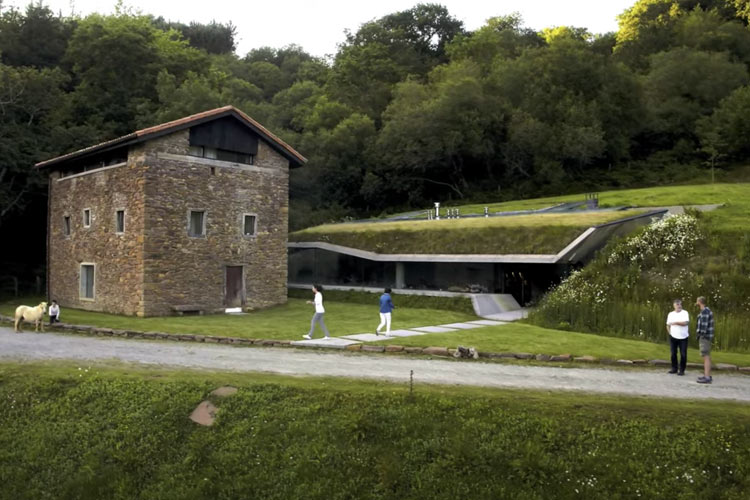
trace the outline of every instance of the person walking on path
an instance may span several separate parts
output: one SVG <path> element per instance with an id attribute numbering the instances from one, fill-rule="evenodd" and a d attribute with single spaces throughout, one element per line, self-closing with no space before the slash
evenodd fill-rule
<path id="1" fill-rule="evenodd" d="M 392 312 L 395 307 L 392 301 L 390 288 L 385 288 L 384 292 L 379 299 L 380 307 L 379 311 L 380 323 L 375 331 L 376 335 L 380 335 L 380 331 L 385 325 L 386 329 L 385 335 L 388 336 L 391 330 Z"/>
<path id="2" fill-rule="evenodd" d="M 48 311 L 49 315 L 49 324 L 51 325 L 57 322 L 60 322 L 59 316 L 60 314 L 60 310 L 59 306 L 56 301 L 57 300 L 52 300 Z"/>
<path id="3" fill-rule="evenodd" d="M 712 384 L 711 367 L 711 358 L 710 354 L 714 335 L 714 318 L 713 313 L 709 307 L 707 307 L 705 297 L 697 297 L 696 305 L 701 309 L 697 319 L 697 324 L 696 333 L 699 343 L 700 354 L 703 358 L 704 368 L 704 376 L 698 377 L 697 382 L 703 384 Z"/>
<path id="4" fill-rule="evenodd" d="M 324 340 L 329 340 L 330 336 L 329 332 L 324 322 L 324 316 L 325 310 L 323 304 L 322 286 L 318 285 L 313 285 L 312 290 L 314 294 L 314 301 L 307 301 L 307 304 L 313 304 L 315 308 L 315 312 L 312 318 L 309 332 L 305 335 L 302 337 L 311 341 L 316 322 L 319 324 L 324 333 Z"/>
<path id="5" fill-rule="evenodd" d="M 670 340 L 671 364 L 671 369 L 668 373 L 673 374 L 684 375 L 687 359 L 689 313 L 682 308 L 682 303 L 680 299 L 673 300 L 674 311 L 670 312 L 667 318 L 666 324 Z M 677 353 L 678 347 L 680 352 L 680 362 L 678 371 Z"/>

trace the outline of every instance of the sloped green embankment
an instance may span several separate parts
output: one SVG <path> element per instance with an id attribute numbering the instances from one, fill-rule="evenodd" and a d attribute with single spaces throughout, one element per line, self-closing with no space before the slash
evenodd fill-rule
<path id="1" fill-rule="evenodd" d="M 722 185 L 688 186 L 625 191 L 616 193 L 618 201 L 634 200 L 644 205 L 675 205 L 725 203 L 723 207 L 708 213 L 691 213 L 647 228 L 624 240 L 613 242 L 586 268 L 570 277 L 546 297 L 530 320 L 540 326 L 662 341 L 666 336 L 664 324 L 673 299 L 681 298 L 694 318 L 698 311 L 694 305 L 696 297 L 705 295 L 716 316 L 717 330 L 716 344 L 717 348 L 744 351 L 750 350 L 750 221 L 750 184 L 728 184 Z"/>

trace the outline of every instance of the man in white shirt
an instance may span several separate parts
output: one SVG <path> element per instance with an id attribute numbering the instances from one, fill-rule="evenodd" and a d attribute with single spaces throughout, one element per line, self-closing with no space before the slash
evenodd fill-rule
<path id="1" fill-rule="evenodd" d="M 671 369 L 668 373 L 673 374 L 684 375 L 687 359 L 689 313 L 682 309 L 682 304 L 681 300 L 677 299 L 673 301 L 674 311 L 670 312 L 667 318 L 666 325 L 670 340 L 671 364 Z M 678 370 L 677 353 L 678 347 L 680 352 L 680 361 Z"/>

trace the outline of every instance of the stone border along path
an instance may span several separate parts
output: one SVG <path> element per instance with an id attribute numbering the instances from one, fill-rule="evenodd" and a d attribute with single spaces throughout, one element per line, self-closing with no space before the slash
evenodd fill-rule
<path id="1" fill-rule="evenodd" d="M 424 335 L 428 333 L 414 330 L 392 330 L 390 336 L 367 334 L 361 334 L 344 337 L 334 337 L 327 341 L 318 339 L 295 341 L 275 339 L 263 339 L 224 337 L 196 334 L 174 334 L 159 332 L 146 332 L 105 328 L 83 325 L 58 323 L 52 327 L 45 325 L 46 330 L 50 331 L 119 338 L 226 344 L 242 346 L 287 347 L 348 350 L 353 352 L 398 353 L 433 356 L 458 357 L 457 349 L 439 346 L 421 347 L 407 347 L 396 345 L 383 346 L 364 344 L 360 342 L 392 340 L 398 337 Z M 671 362 L 661 359 L 601 359 L 588 355 L 575 356 L 569 353 L 556 355 L 515 352 L 494 352 L 478 351 L 479 358 L 494 359 L 532 360 L 544 362 L 573 362 L 595 364 L 626 366 L 642 366 L 669 367 Z M 490 320 L 477 320 L 468 322 L 441 325 L 441 327 L 453 327 L 459 330 L 506 323 Z M 737 371 L 750 375 L 750 366 L 742 367 L 732 364 L 716 363 L 712 369 L 722 371 Z M 703 370 L 703 363 L 687 362 L 687 368 Z M 12 318 L 0 314 L 0 323 L 13 323 Z M 24 324 L 24 334 L 33 333 L 33 325 Z M 355 336 L 362 339 L 361 341 L 349 339 Z M 0 335 L 6 329 L 0 326 Z M 6 330 L 13 333 L 12 327 Z"/>
<path id="2" fill-rule="evenodd" d="M 0 328 L 0 361 L 23 362 L 58 360 L 105 367 L 113 361 L 165 369 L 207 370 L 213 373 L 224 371 L 238 373 L 268 373 L 288 376 L 343 377 L 370 381 L 407 384 L 412 371 L 417 390 L 424 384 L 552 391 L 570 391 L 695 400 L 726 400 L 750 404 L 750 378 L 735 373 L 716 376 L 712 385 L 704 386 L 695 382 L 698 371 L 690 371 L 686 377 L 670 376 L 664 370 L 652 371 L 619 370 L 584 367 L 535 366 L 501 363 L 466 363 L 445 359 L 418 358 L 394 355 L 357 355 L 347 352 L 318 351 L 309 349 L 245 349 L 191 342 L 147 342 L 122 339 L 42 333 L 35 335 L 13 333 L 11 328 Z M 205 404 L 198 412 L 210 418 L 217 411 Z"/>

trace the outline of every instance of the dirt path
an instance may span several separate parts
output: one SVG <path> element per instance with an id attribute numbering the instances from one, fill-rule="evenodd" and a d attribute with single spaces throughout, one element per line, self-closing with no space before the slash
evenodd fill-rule
<path id="1" fill-rule="evenodd" d="M 750 402 L 750 376 L 719 373 L 711 387 L 695 383 L 698 372 L 690 371 L 684 378 L 653 370 L 615 370 L 595 368 L 560 368 L 491 363 L 417 359 L 387 355 L 366 355 L 358 353 L 308 351 L 299 349 L 245 348 L 225 345 L 126 340 L 55 334 L 14 334 L 11 329 L 0 327 L 0 360 L 77 360 L 83 362 L 104 362 L 114 360 L 130 363 L 219 371 L 262 372 L 301 376 L 307 375 L 363 378 L 404 382 L 408 381 L 410 370 L 414 370 L 415 383 L 537 389 L 560 391 L 564 390 L 689 399 L 720 399 Z"/>

